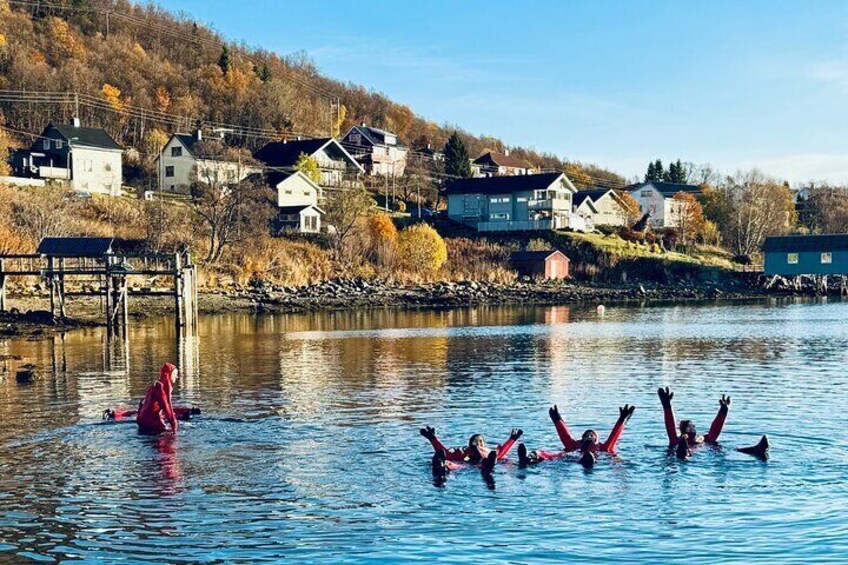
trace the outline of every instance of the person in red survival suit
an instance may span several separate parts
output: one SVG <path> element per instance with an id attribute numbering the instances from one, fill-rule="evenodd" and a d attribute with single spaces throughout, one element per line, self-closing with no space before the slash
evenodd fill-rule
<path id="1" fill-rule="evenodd" d="M 592 467 L 596 460 L 596 454 L 600 452 L 615 453 L 615 448 L 627 422 L 635 411 L 635 406 L 626 405 L 619 408 L 619 417 L 605 442 L 600 443 L 597 431 L 590 429 L 585 431 L 579 441 L 572 437 L 564 420 L 559 413 L 558 406 L 555 405 L 549 409 L 549 415 L 556 428 L 559 437 L 563 445 L 563 451 L 547 451 L 537 450 L 529 452 L 524 444 L 520 444 L 518 449 L 520 466 L 525 466 L 547 460 L 562 458 L 565 454 L 579 450 L 581 454 L 580 463 L 585 467 Z"/>
<path id="2" fill-rule="evenodd" d="M 144 398 L 140 403 L 136 419 L 140 432 L 148 434 L 158 434 L 168 431 L 176 433 L 178 429 L 177 419 L 171 402 L 173 383 L 178 377 L 178 370 L 172 363 L 165 363 L 160 371 L 160 378 L 152 385 L 148 389 Z"/>
<path id="3" fill-rule="evenodd" d="M 170 403 L 173 384 L 178 375 L 178 370 L 174 365 L 167 363 L 162 368 L 160 372 L 160 379 L 153 385 L 148 390 L 144 399 L 140 401 L 138 410 L 111 409 L 104 410 L 102 419 L 120 422 L 135 418 L 141 427 L 139 417 L 143 407 L 146 405 L 144 401 L 159 393 L 155 390 L 157 384 L 162 384 L 162 392 L 166 394 L 170 406 L 176 419 L 180 421 L 189 421 L 192 416 L 201 414 L 200 408 L 194 407 L 174 406 Z M 142 416 L 147 423 L 152 417 L 152 412 Z M 166 424 L 168 419 L 165 415 L 164 420 L 160 418 Z M 154 403 L 151 403 L 146 406 L 153 407 Z"/>
<path id="4" fill-rule="evenodd" d="M 675 449 L 676 456 L 681 459 L 686 459 L 692 454 L 692 450 L 700 445 L 707 444 L 716 445 L 724 425 L 732 402 L 730 397 L 723 395 L 719 401 L 720 407 L 706 435 L 698 436 L 694 423 L 690 420 L 681 420 L 678 426 L 671 402 L 674 394 L 667 386 L 665 389 L 659 388 L 657 392 L 663 407 L 664 415 L 664 422 L 669 441 L 669 446 Z M 749 447 L 737 448 L 738 451 L 764 459 L 768 458 L 769 446 L 768 436 L 763 435 L 759 443 Z"/>
<path id="5" fill-rule="evenodd" d="M 486 447 L 485 440 L 482 434 L 474 434 L 469 439 L 467 447 L 446 448 L 437 437 L 435 429 L 428 426 L 420 429 L 421 435 L 429 440 L 435 451 L 432 462 L 434 476 L 443 477 L 450 471 L 460 468 L 464 464 L 479 465 L 484 475 L 491 475 L 497 461 L 506 458 L 515 443 L 524 432 L 519 429 L 513 429 L 508 440 L 491 451 Z"/>

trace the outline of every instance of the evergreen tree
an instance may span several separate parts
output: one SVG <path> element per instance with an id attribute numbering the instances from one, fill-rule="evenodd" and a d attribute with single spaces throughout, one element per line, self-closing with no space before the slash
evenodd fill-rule
<path id="1" fill-rule="evenodd" d="M 226 45 L 223 46 L 221 54 L 218 61 L 218 64 L 222 71 L 225 75 L 232 70 L 233 62 L 229 50 Z"/>
<path id="2" fill-rule="evenodd" d="M 685 184 L 687 181 L 687 177 L 685 169 L 679 158 L 677 161 L 670 166 L 669 173 L 669 178 L 670 182 L 681 184 Z"/>
<path id="3" fill-rule="evenodd" d="M 660 182 L 666 180 L 667 174 L 662 163 L 661 159 L 657 159 L 654 164 L 654 170 L 655 176 L 654 180 Z"/>
<path id="4" fill-rule="evenodd" d="M 652 182 L 656 180 L 656 176 L 654 163 L 650 162 L 648 166 L 646 174 L 644 178 L 644 182 Z"/>
<path id="5" fill-rule="evenodd" d="M 469 178 L 472 174 L 469 155 L 465 143 L 455 130 L 448 140 L 444 148 L 444 153 L 445 173 L 456 177 Z"/>
<path id="6" fill-rule="evenodd" d="M 262 63 L 261 66 L 254 64 L 253 67 L 254 72 L 257 76 L 263 83 L 267 83 L 271 78 L 271 73 L 267 63 Z"/>

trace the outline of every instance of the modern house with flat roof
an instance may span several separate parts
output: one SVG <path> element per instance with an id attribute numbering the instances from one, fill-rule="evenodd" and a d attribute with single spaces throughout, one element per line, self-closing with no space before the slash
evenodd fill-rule
<path id="1" fill-rule="evenodd" d="M 764 259 L 764 274 L 769 275 L 795 276 L 800 275 L 825 275 L 848 274 L 848 234 L 829 234 L 825 235 L 796 235 L 767 237 L 762 248 Z"/>
<path id="2" fill-rule="evenodd" d="M 446 189 L 449 218 L 474 228 L 481 232 L 550 230 L 575 228 L 579 218 L 572 218 L 572 196 L 577 190 L 564 173 L 546 173 L 533 175 L 503 176 L 461 179 L 452 182 Z"/>
<path id="3" fill-rule="evenodd" d="M 650 213 L 650 226 L 659 228 L 676 227 L 682 203 L 674 201 L 674 196 L 679 193 L 687 193 L 698 197 L 702 191 L 701 186 L 673 183 L 652 181 L 629 186 L 626 188 L 639 204 L 642 214 Z"/>

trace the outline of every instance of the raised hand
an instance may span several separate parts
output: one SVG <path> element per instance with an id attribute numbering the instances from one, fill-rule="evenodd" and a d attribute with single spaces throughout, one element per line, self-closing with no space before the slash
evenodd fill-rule
<path id="1" fill-rule="evenodd" d="M 674 393 L 670 391 L 669 387 L 665 387 L 665 389 L 661 388 L 657 389 L 657 393 L 664 408 L 670 407 L 672 399 L 673 399 Z"/>
<path id="2" fill-rule="evenodd" d="M 510 439 L 514 441 L 519 439 L 523 434 L 523 430 L 519 429 L 512 429 L 510 436 Z"/>
<path id="3" fill-rule="evenodd" d="M 554 424 L 562 420 L 562 418 L 559 412 L 557 405 L 553 405 L 549 410 L 549 415 L 551 419 Z"/>
<path id="4" fill-rule="evenodd" d="M 722 395 L 721 399 L 719 400 L 721 409 L 728 410 L 732 402 L 731 397 L 729 396 Z"/>
<path id="5" fill-rule="evenodd" d="M 425 426 L 419 430 L 421 435 L 430 441 L 436 437 L 436 432 L 435 428 L 429 426 Z"/>
<path id="6" fill-rule="evenodd" d="M 627 422 L 632 416 L 636 408 L 636 407 L 625 404 L 625 406 L 619 408 L 620 415 L 619 419 L 623 422 Z"/>

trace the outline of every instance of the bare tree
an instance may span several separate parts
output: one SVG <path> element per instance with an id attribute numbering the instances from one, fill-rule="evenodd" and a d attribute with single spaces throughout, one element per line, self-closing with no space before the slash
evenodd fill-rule
<path id="1" fill-rule="evenodd" d="M 352 242 L 363 228 L 364 221 L 374 210 L 376 203 L 369 193 L 363 188 L 354 188 L 340 191 L 324 205 L 326 214 L 325 220 L 328 225 L 332 239 L 334 259 L 342 263 L 349 263 L 355 254 Z"/>

